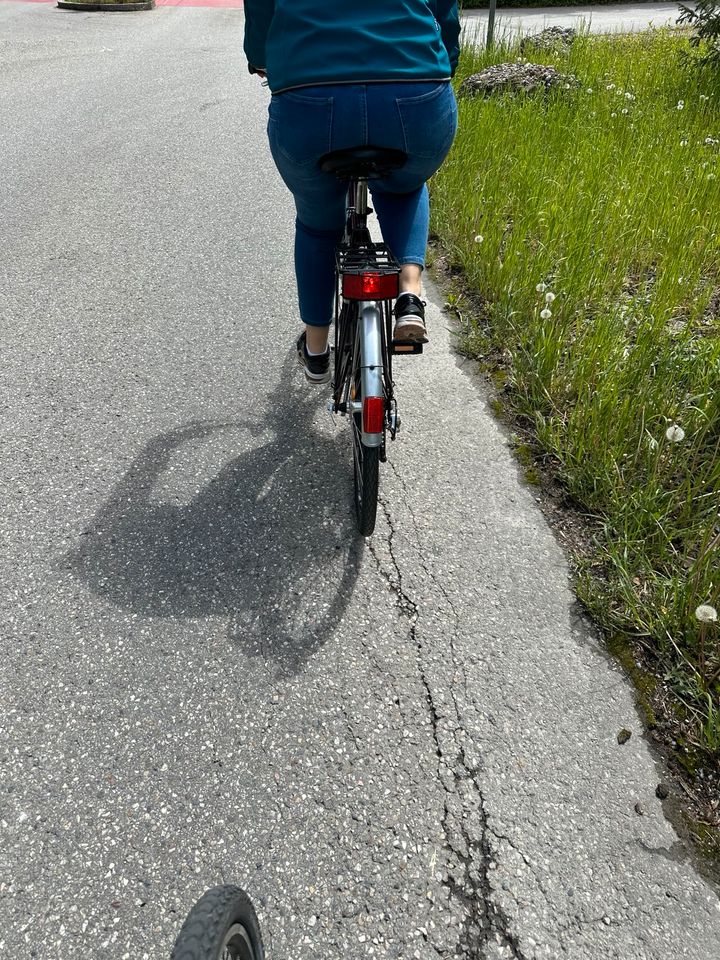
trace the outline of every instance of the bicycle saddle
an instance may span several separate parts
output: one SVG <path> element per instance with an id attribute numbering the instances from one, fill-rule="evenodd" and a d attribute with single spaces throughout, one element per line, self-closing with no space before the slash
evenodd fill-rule
<path id="1" fill-rule="evenodd" d="M 401 168 L 407 160 L 407 154 L 403 151 L 391 148 L 364 146 L 353 148 L 333 151 L 320 158 L 318 165 L 324 172 L 333 173 L 340 179 L 366 179 L 383 178 L 393 171 Z"/>

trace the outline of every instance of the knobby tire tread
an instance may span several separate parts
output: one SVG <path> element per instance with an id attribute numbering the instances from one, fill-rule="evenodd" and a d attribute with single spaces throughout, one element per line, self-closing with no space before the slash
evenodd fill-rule
<path id="1" fill-rule="evenodd" d="M 225 885 L 209 889 L 194 905 L 180 931 L 170 960 L 218 960 L 220 948 L 227 932 L 234 923 L 241 923 L 251 938 L 254 950 L 254 960 L 264 960 L 264 951 L 260 929 L 252 902 L 244 891 L 236 886 Z"/>

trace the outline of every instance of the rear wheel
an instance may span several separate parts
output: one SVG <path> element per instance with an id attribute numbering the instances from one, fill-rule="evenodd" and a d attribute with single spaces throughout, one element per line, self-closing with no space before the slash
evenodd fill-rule
<path id="1" fill-rule="evenodd" d="M 258 921 L 253 905 L 246 893 L 238 887 L 229 885 L 214 888 L 206 892 L 193 907 L 179 934 L 174 947 L 171 960 L 263 960 L 264 952 Z"/>
<path id="2" fill-rule="evenodd" d="M 360 430 L 355 422 L 353 430 L 354 476 L 354 494 L 357 525 L 359 533 L 363 536 L 368 536 L 373 533 L 376 521 L 379 480 L 380 447 L 366 447 L 362 442 Z M 361 416 L 356 414 L 354 420 L 361 420 Z"/>
<path id="3" fill-rule="evenodd" d="M 367 446 L 362 442 L 362 413 L 352 413 L 352 426 L 353 457 L 354 465 L 354 500 L 358 532 L 363 536 L 368 536 L 373 533 L 376 521 L 379 484 L 379 468 L 381 447 Z M 354 380 L 353 398 L 357 401 L 362 401 L 361 381 L 358 371 Z"/>

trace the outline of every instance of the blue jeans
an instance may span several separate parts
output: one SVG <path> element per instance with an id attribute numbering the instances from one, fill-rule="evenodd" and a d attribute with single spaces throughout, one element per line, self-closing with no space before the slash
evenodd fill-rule
<path id="1" fill-rule="evenodd" d="M 381 180 L 370 181 L 369 186 L 384 240 L 399 262 L 424 266 L 429 224 L 429 205 L 426 181 L 437 171 L 450 149 L 457 126 L 457 109 L 453 89 L 447 81 L 311 86 L 273 96 L 269 108 L 268 134 L 272 156 L 283 179 L 295 198 L 296 212 L 295 262 L 301 318 L 306 325 L 327 326 L 333 317 L 335 249 L 344 231 L 346 184 L 318 168 L 318 159 L 330 151 L 366 145 L 401 149 L 409 154 L 405 166 Z"/>

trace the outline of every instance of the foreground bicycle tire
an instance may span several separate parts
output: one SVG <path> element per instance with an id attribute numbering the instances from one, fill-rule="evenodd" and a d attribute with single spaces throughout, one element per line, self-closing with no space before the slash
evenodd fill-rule
<path id="1" fill-rule="evenodd" d="M 238 886 L 226 885 L 210 889 L 197 901 L 188 915 L 175 943 L 171 960 L 264 960 L 264 951 L 258 919 L 251 901 L 247 894 Z"/>

